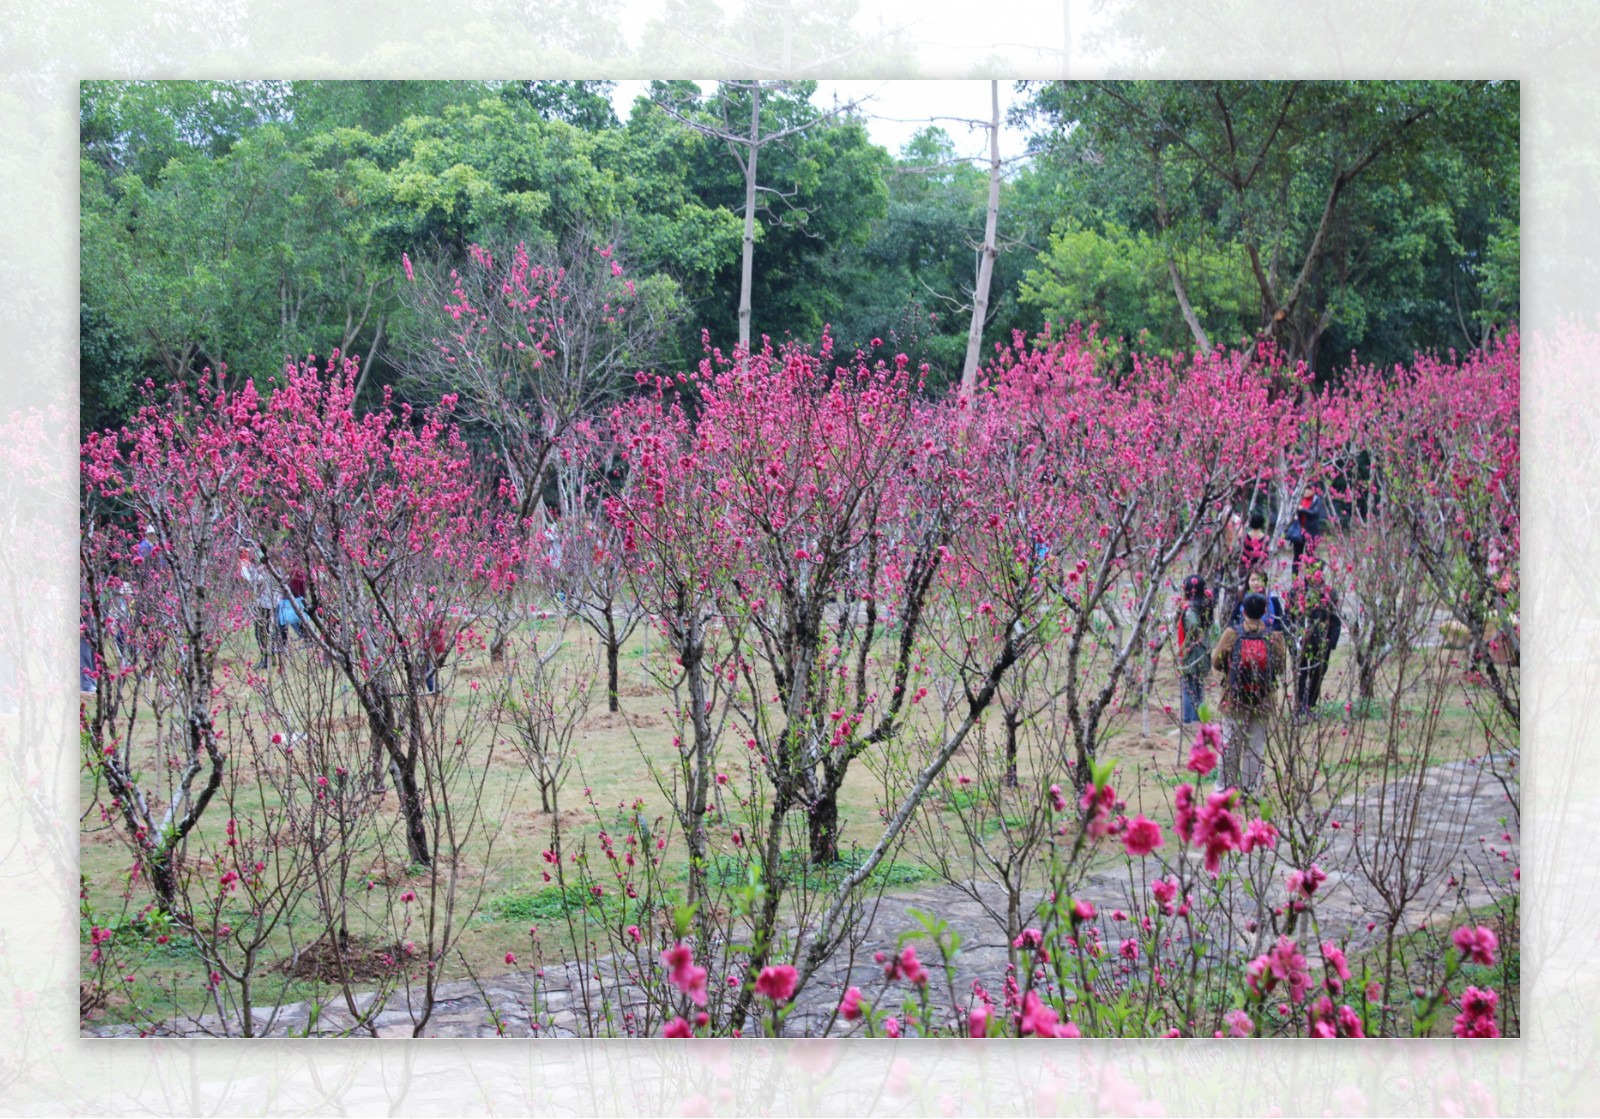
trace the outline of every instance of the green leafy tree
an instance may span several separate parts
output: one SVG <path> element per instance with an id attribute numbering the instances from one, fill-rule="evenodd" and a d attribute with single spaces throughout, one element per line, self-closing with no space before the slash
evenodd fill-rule
<path id="1" fill-rule="evenodd" d="M 1030 110 L 1048 126 L 1036 140 L 1054 173 L 1067 180 L 1068 212 L 1089 227 L 1108 218 L 1155 237 L 1170 254 L 1166 263 L 1175 305 L 1200 349 L 1211 345 L 1183 265 L 1192 245 L 1242 251 L 1256 290 L 1255 339 L 1273 341 L 1291 358 L 1318 364 L 1370 333 L 1423 346 L 1448 341 L 1438 324 L 1484 311 L 1481 286 L 1489 232 L 1516 220 L 1517 88 L 1513 82 L 1339 82 L 1059 82 L 1036 89 Z M 1501 287 L 1490 316 L 1515 317 Z M 1402 299 L 1389 285 L 1398 267 L 1411 279 Z M 1472 286 L 1459 316 L 1443 313 L 1462 297 L 1461 284 Z M 1448 174 L 1470 163 L 1474 169 L 1463 178 Z M 1475 208 L 1484 216 L 1462 221 Z"/>

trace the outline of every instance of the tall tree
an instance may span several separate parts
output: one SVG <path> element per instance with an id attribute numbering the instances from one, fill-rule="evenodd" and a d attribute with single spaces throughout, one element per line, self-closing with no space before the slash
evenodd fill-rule
<path id="1" fill-rule="evenodd" d="M 998 81 L 991 81 L 992 114 L 989 129 L 990 152 L 989 185 L 984 238 L 980 251 L 980 263 L 974 292 L 971 324 L 969 330 L 967 350 L 962 373 L 961 387 L 963 394 L 974 390 L 981 351 L 982 336 L 989 304 L 989 294 L 997 251 L 996 240 L 1000 192 L 1001 164 L 999 150 L 1000 119 Z"/>
<path id="2" fill-rule="evenodd" d="M 1277 344 L 1291 359 L 1315 363 L 1330 327 L 1357 322 L 1351 299 L 1383 276 L 1371 205 L 1383 196 L 1416 210 L 1425 200 L 1396 189 L 1410 181 L 1439 197 L 1427 167 L 1455 152 L 1469 152 L 1502 168 L 1515 167 L 1517 102 L 1514 84 L 1478 82 L 1198 82 L 1060 82 L 1037 91 L 1032 107 L 1052 126 L 1038 142 L 1057 157 L 1057 167 L 1082 180 L 1101 180 L 1100 197 L 1132 225 L 1149 229 L 1169 248 L 1209 237 L 1242 250 L 1258 300 L 1254 337 Z M 1167 263 L 1170 283 L 1180 314 L 1188 298 L 1187 278 L 1176 256 Z M 1183 314 L 1199 349 L 1210 343 L 1197 314 Z M 1123 191 L 1127 200 L 1118 204 L 1105 192 Z M 1501 170 L 1501 191 L 1515 191 Z"/>
<path id="3" fill-rule="evenodd" d="M 726 148 L 738 169 L 740 200 L 733 206 L 742 213 L 743 231 L 738 288 L 738 345 L 750 350 L 757 278 L 754 262 L 757 233 L 767 240 L 780 229 L 817 243 L 809 252 L 791 252 L 791 260 L 777 259 L 764 264 L 762 282 L 787 285 L 792 300 L 804 278 L 790 272 L 794 257 L 815 256 L 818 248 L 837 235 L 864 237 L 864 225 L 877 211 L 883 197 L 882 174 L 886 153 L 867 144 L 859 125 L 839 120 L 856 107 L 851 102 L 824 112 L 810 105 L 814 82 L 744 80 L 721 82 L 713 96 L 696 100 L 693 88 L 680 84 L 656 83 L 652 102 L 671 119 Z M 787 157 L 768 168 L 762 158 L 777 151 Z M 790 330 L 804 330 L 811 324 L 786 322 Z"/>

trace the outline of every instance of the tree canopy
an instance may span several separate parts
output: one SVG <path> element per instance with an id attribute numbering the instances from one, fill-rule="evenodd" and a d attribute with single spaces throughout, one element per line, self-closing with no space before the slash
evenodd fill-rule
<path id="1" fill-rule="evenodd" d="M 81 368 L 84 428 L 118 423 L 143 379 L 180 380 L 225 364 L 235 379 L 274 376 L 291 356 L 353 354 L 382 382 L 400 382 L 415 310 L 401 297 L 402 257 L 451 268 L 478 243 L 501 253 L 520 243 L 547 255 L 575 245 L 612 246 L 679 324 L 641 359 L 652 371 L 682 369 L 700 360 L 702 332 L 725 349 L 736 339 L 746 181 L 735 150 L 693 124 L 749 121 L 749 83 L 658 82 L 619 119 L 605 81 L 426 81 L 84 82 L 81 97 Z M 1320 371 L 1342 368 L 1352 351 L 1382 366 L 1421 351 L 1476 346 L 1517 319 L 1519 294 L 1519 86 L 1504 82 L 1226 82 L 1029 83 L 1018 119 L 1032 131 L 1032 159 L 1008 167 L 1001 190 L 996 269 L 985 328 L 985 352 L 1050 323 L 1096 322 L 1111 359 L 1132 345 L 1168 351 L 1271 342 Z M 987 178 L 938 128 L 928 127 L 896 154 L 872 143 L 861 115 L 813 105 L 814 82 L 781 82 L 762 93 L 760 166 L 754 211 L 753 338 L 815 337 L 826 325 L 846 348 L 882 339 L 924 364 L 933 389 L 959 378 L 984 224 Z"/>

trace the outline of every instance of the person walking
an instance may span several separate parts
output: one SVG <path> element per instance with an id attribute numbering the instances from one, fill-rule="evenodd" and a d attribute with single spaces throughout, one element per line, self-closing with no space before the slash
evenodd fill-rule
<path id="1" fill-rule="evenodd" d="M 1295 513 L 1295 520 L 1286 533 L 1286 537 L 1292 549 L 1291 572 L 1297 576 L 1308 553 L 1314 557 L 1317 542 L 1324 530 L 1327 506 L 1320 489 L 1314 486 L 1307 491 Z"/>
<path id="2" fill-rule="evenodd" d="M 1184 581 L 1184 599 L 1177 623 L 1177 629 L 1181 699 L 1181 722 L 1185 728 L 1199 721 L 1199 710 L 1203 700 L 1205 679 L 1211 663 L 1211 646 L 1212 600 L 1205 580 L 1200 574 L 1192 574 Z"/>
<path id="3" fill-rule="evenodd" d="M 1265 529 L 1265 517 L 1260 511 L 1252 511 L 1249 515 L 1247 529 L 1237 537 L 1234 547 L 1236 567 L 1230 578 L 1224 618 L 1236 619 L 1244 597 L 1250 592 L 1249 584 L 1252 576 L 1259 573 L 1264 576 L 1270 557 L 1270 538 Z"/>
<path id="4" fill-rule="evenodd" d="M 265 551 L 257 549 L 253 562 L 247 552 L 241 556 L 240 575 L 245 580 L 252 596 L 255 609 L 254 629 L 261 659 L 253 668 L 258 671 L 267 670 L 277 646 L 278 608 L 279 597 L 267 569 Z"/>
<path id="5" fill-rule="evenodd" d="M 1325 570 L 1321 563 L 1309 559 L 1302 571 L 1301 576 L 1290 595 L 1298 647 L 1295 680 L 1296 718 L 1303 719 L 1314 717 L 1331 654 L 1337 648 L 1342 632 L 1337 593 L 1327 581 Z"/>
<path id="6" fill-rule="evenodd" d="M 1268 725 L 1276 710 L 1276 683 L 1287 662 L 1287 648 L 1282 634 L 1268 629 L 1263 619 L 1269 606 L 1265 596 L 1254 593 L 1247 595 L 1242 605 L 1243 621 L 1225 630 L 1212 653 L 1212 667 L 1224 675 L 1222 694 L 1224 752 L 1222 772 L 1223 786 L 1237 786 L 1248 796 L 1254 796 L 1263 776 Z"/>
<path id="7" fill-rule="evenodd" d="M 431 589 L 427 594 L 426 609 L 423 620 L 423 646 L 421 667 L 424 675 L 424 694 L 436 694 L 439 690 L 438 675 L 444 664 L 449 646 L 444 630 L 444 609 Z"/>

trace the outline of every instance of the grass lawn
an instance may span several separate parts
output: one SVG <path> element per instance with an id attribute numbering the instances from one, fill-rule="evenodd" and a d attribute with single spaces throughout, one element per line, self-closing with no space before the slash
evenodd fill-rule
<path id="1" fill-rule="evenodd" d="M 538 788 L 516 750 L 479 735 L 487 769 L 484 785 L 485 820 L 467 850 L 462 886 L 479 900 L 449 967 L 449 978 L 464 976 L 460 961 L 481 979 L 506 970 L 505 954 L 514 950 L 520 967 L 530 966 L 529 926 L 539 926 L 542 962 L 553 963 L 575 955 L 572 932 L 587 929 L 586 899 L 544 882 L 544 858 L 557 817 L 540 809 Z M 633 801 L 642 797 L 645 818 L 670 817 L 669 802 L 650 773 L 670 776 L 676 755 L 667 694 L 647 673 L 645 637 L 639 633 L 622 652 L 621 712 L 606 712 L 603 673 L 592 691 L 590 708 L 577 727 L 574 764 L 561 789 L 559 819 L 567 852 L 586 842 L 592 852 L 602 827 L 616 835 Z M 200 956 L 180 935 L 160 946 L 126 921 L 149 899 L 142 882 L 124 903 L 130 855 L 124 844 L 93 809 L 85 817 L 80 864 L 89 903 L 101 925 L 124 913 L 120 935 L 150 954 L 133 988 L 134 1001 L 159 1011 L 172 1005 L 174 983 L 184 1006 L 197 1012 L 206 1004 Z M 1189 746 L 1176 727 L 1178 688 L 1169 664 L 1161 666 L 1149 708 L 1147 735 L 1142 711 L 1116 711 L 1101 753 L 1120 762 L 1115 786 L 1133 811 L 1142 811 L 1170 831 L 1172 791 L 1188 774 L 1181 768 Z M 881 836 L 880 810 L 892 804 L 886 790 L 900 785 L 882 757 L 868 756 L 853 765 L 841 793 L 842 850 L 856 859 Z M 1443 761 L 1483 752 L 1482 733 L 1458 683 L 1447 687 L 1431 761 Z M 935 879 L 929 843 L 937 829 L 917 828 L 874 883 L 892 889 Z M 946 776 L 994 774 L 1001 733 L 999 710 L 993 709 L 982 733 L 952 759 Z M 1355 782 L 1365 781 L 1382 762 L 1385 708 L 1377 704 L 1362 723 L 1369 733 L 1341 764 L 1356 769 Z M 443 679 L 452 713 L 473 711 L 471 682 L 497 669 L 484 656 L 452 664 Z M 732 780 L 719 794 L 732 822 L 738 815 L 737 799 L 751 788 L 742 736 L 728 733 L 720 756 Z M 254 996 L 262 1003 L 297 1001 L 330 988 L 268 968 Z M 268 951 L 286 957 L 291 936 L 303 950 L 321 929 L 315 905 L 301 905 L 293 925 L 275 934 Z M 1325 687 L 1324 720 L 1343 725 L 1347 681 L 1345 651 L 1336 652 Z M 1024 749 L 1018 789 L 1005 797 L 1024 813 L 1043 792 L 1031 754 Z M 598 662 L 586 629 L 571 627 L 559 658 Z M 225 652 L 222 667 L 235 677 L 250 665 L 257 650 L 246 634 Z M 201 821 L 193 848 L 214 844 L 226 822 L 226 809 L 214 809 Z M 272 788 L 241 770 L 240 785 L 267 811 L 273 804 Z M 128 997 L 113 992 L 92 1017 L 110 1022 L 126 1012 Z M 668 878 L 682 881 L 683 844 L 669 846 Z M 380 948 L 394 936 L 352 924 L 351 932 Z M 1419 716 L 1425 700 L 1422 690 L 1401 699 L 1402 715 Z M 307 649 L 293 650 L 285 671 L 304 674 Z M 98 790 L 86 769 L 81 790 L 87 810 Z M 930 803 L 951 805 L 961 800 L 936 784 Z M 731 827 L 714 828 L 714 849 L 726 850 Z M 397 889 L 405 870 L 382 867 L 385 883 Z M 302 957 L 301 973 L 317 974 L 315 952 Z M 84 975 L 90 974 L 88 926 L 84 926 Z M 1059 734 L 1060 726 L 1041 726 L 1033 740 Z M 961 873 L 963 854 L 940 853 Z M 354 737 L 366 732 L 356 719 L 345 728 Z M 1102 858 L 1121 861 L 1118 848 Z M 393 794 L 384 802 L 393 816 Z M 1216 700 L 1214 678 L 1207 699 Z"/>

